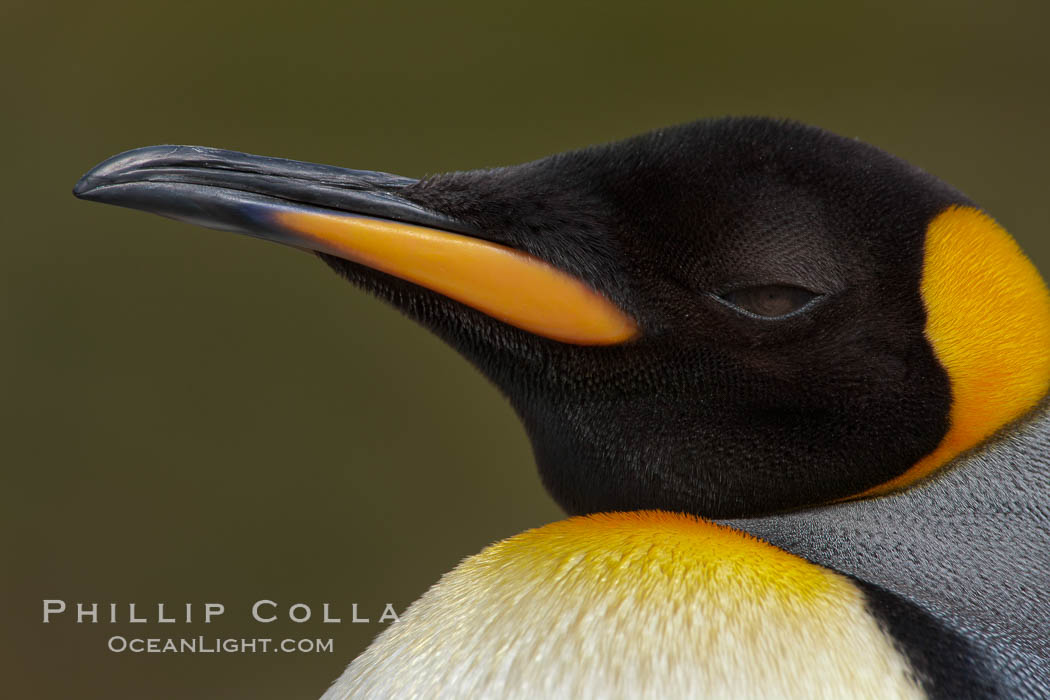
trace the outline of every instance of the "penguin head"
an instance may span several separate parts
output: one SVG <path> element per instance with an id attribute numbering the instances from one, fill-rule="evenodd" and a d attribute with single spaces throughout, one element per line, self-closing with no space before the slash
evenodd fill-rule
<path id="1" fill-rule="evenodd" d="M 1050 297 L 1038 273 L 1005 231 L 954 188 L 876 148 L 797 123 L 760 119 L 707 120 L 515 166 L 411 179 L 193 147 L 151 147 L 113 157 L 84 176 L 74 192 L 80 196 L 284 242 L 318 252 L 342 276 L 398 307 L 456 348 L 500 388 L 524 422 L 546 488 L 569 513 L 660 508 L 714 517 L 757 515 L 908 488 L 1031 409 L 1050 388 Z"/>

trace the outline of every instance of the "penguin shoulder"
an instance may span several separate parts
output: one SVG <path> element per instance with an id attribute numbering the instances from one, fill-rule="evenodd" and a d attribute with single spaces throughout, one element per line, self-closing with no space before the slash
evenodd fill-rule
<path id="1" fill-rule="evenodd" d="M 689 516 L 653 511 L 579 516 L 531 530 L 492 545 L 449 572 L 351 664 L 325 697 L 329 699 L 355 697 L 712 697 L 899 698 L 925 697 L 906 660 L 867 608 L 864 594 L 851 580 L 734 529 Z"/>

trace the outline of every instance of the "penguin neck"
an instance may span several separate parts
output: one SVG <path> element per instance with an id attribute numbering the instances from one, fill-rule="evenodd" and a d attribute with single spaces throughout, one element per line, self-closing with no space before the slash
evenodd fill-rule
<path id="1" fill-rule="evenodd" d="M 1011 646 L 1015 658 L 1026 658 L 1045 677 L 1050 677 L 1050 601 L 1050 531 L 1047 520 L 1050 509 L 1050 400 L 1045 396 L 1036 409 L 980 446 L 956 459 L 933 477 L 905 491 L 866 500 L 841 503 L 762 518 L 738 519 L 721 522 L 756 536 L 812 562 L 868 582 L 919 606 L 949 627 L 990 647 Z"/>

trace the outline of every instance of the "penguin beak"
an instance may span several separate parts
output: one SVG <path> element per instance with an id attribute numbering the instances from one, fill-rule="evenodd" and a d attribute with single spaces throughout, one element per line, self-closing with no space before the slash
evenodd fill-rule
<path id="1" fill-rule="evenodd" d="M 525 331 L 561 342 L 582 345 L 611 345 L 625 342 L 639 334 L 635 320 L 586 283 L 525 252 L 486 240 L 468 224 L 416 204 L 399 193 L 417 181 L 397 176 L 191 146 L 157 146 L 133 150 L 110 158 L 84 175 L 72 191 L 79 198 L 138 209 L 216 229 L 232 231 L 342 258 L 419 285 Z"/>

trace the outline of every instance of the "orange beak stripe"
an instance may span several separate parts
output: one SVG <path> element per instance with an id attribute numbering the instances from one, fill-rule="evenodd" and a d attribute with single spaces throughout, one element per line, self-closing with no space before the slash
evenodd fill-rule
<path id="1" fill-rule="evenodd" d="M 622 343 L 638 335 L 637 323 L 610 301 L 578 279 L 533 256 L 499 244 L 430 228 L 363 216 L 284 210 L 275 214 L 277 223 L 288 230 L 307 248 L 355 262 L 421 286 L 462 303 L 510 325 L 553 340 L 578 345 L 610 345 Z"/>

